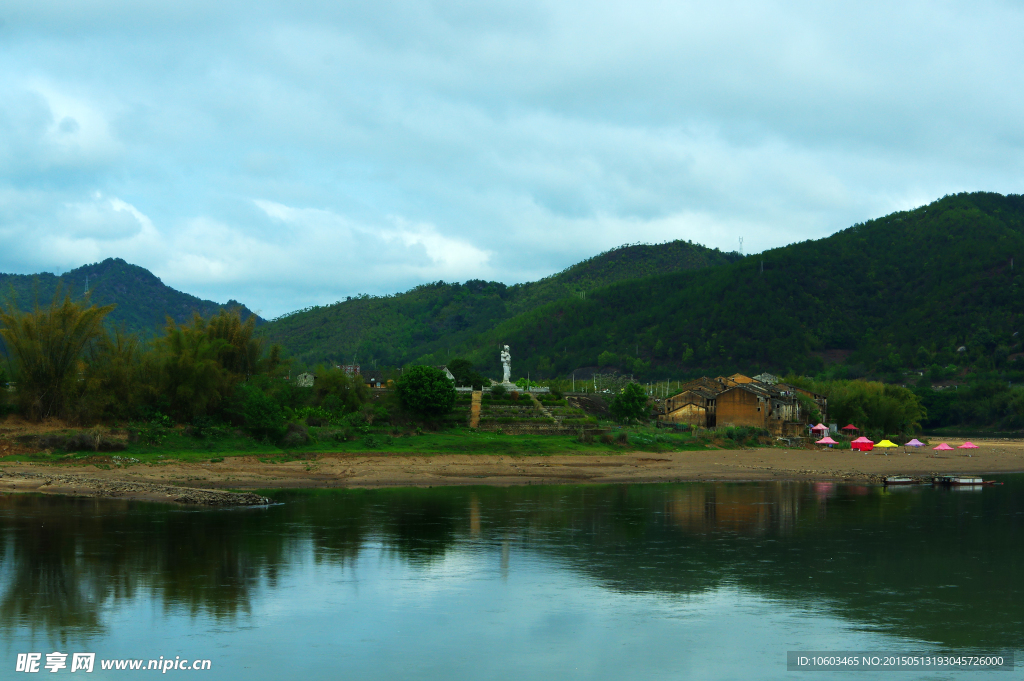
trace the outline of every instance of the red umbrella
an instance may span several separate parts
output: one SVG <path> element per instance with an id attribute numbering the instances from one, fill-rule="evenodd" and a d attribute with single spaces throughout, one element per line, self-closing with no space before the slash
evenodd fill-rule
<path id="1" fill-rule="evenodd" d="M 846 431 L 858 431 L 859 429 L 852 424 L 848 424 L 848 425 L 842 428 L 841 430 Z"/>
<path id="2" fill-rule="evenodd" d="M 851 442 L 851 448 L 862 451 L 871 451 L 874 446 L 874 442 L 865 437 L 861 437 Z"/>

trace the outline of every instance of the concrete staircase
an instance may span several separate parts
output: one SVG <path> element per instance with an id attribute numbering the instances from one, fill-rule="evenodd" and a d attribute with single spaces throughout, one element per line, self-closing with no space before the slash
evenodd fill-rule
<path id="1" fill-rule="evenodd" d="M 473 391 L 472 396 L 469 427 L 472 428 L 477 428 L 479 424 L 480 419 L 482 395 L 482 391 Z"/>
<path id="2" fill-rule="evenodd" d="M 536 396 L 531 393 L 527 393 L 537 409 L 539 409 L 547 418 L 551 419 L 556 422 L 556 425 L 560 425 L 560 420 L 555 418 L 548 409 L 543 406 Z"/>

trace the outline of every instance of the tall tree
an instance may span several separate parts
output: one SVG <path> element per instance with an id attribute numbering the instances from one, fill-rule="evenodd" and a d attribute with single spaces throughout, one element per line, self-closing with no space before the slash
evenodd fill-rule
<path id="1" fill-rule="evenodd" d="M 31 418 L 61 417 L 66 416 L 79 390 L 77 385 L 81 358 L 87 346 L 103 334 L 102 319 L 114 309 L 114 305 L 99 307 L 88 304 L 88 300 L 74 303 L 68 294 L 61 299 L 62 291 L 59 287 L 49 306 L 44 308 L 37 304 L 32 312 L 21 312 L 12 299 L 6 306 L 0 306 L 0 333 L 7 347 L 17 383 L 17 395 L 21 411 Z"/>

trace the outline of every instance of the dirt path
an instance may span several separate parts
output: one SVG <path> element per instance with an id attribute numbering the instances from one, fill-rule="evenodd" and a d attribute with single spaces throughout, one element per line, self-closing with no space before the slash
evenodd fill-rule
<path id="1" fill-rule="evenodd" d="M 139 483 L 173 488 L 253 490 L 283 488 L 362 488 L 402 486 L 638 483 L 683 481 L 816 480 L 876 482 L 886 475 L 902 474 L 925 477 L 940 474 L 968 474 L 1024 472 L 1024 442 L 974 440 L 980 447 L 971 458 L 957 451 L 941 457 L 929 457 L 930 451 L 906 454 L 900 449 L 887 456 L 877 453 L 769 449 L 723 450 L 665 453 L 630 452 L 616 455 L 584 456 L 579 455 L 533 456 L 459 455 L 414 456 L 383 453 L 372 455 L 323 454 L 313 460 L 274 464 L 262 463 L 254 457 L 227 457 L 223 463 L 182 463 L 138 464 L 104 471 L 93 466 L 62 466 L 0 461 L 0 492 L 74 493 L 79 495 L 106 496 L 101 485 Z M 117 495 L 128 498 L 167 499 L 168 491 L 122 489 Z M 75 480 L 58 486 L 40 484 L 39 476 L 75 476 Z"/>

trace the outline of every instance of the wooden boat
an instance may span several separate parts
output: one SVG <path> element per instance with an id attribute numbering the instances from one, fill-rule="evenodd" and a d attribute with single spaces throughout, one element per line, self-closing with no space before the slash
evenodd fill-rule
<path id="1" fill-rule="evenodd" d="M 921 480 L 907 476 L 901 476 L 888 476 L 884 479 L 883 483 L 885 486 L 921 484 Z"/>
<path id="2" fill-rule="evenodd" d="M 975 476 L 941 476 L 933 479 L 933 484 L 937 484 L 949 486 L 969 486 L 992 485 L 997 484 L 994 480 L 984 480 L 983 478 Z"/>

